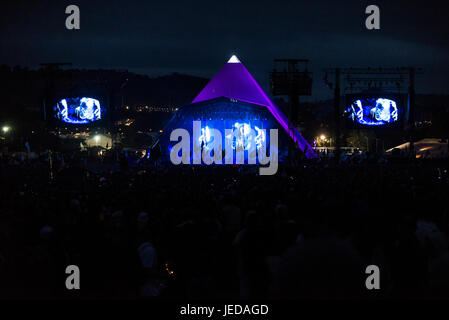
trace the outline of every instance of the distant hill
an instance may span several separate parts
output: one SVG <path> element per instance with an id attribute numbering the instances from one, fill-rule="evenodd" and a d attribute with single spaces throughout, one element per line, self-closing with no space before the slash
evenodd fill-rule
<path id="1" fill-rule="evenodd" d="M 130 105 L 150 105 L 173 106 L 178 106 L 190 103 L 206 84 L 210 80 L 202 78 L 181 74 L 173 73 L 175 74 L 154 78 L 150 78 L 146 76 L 141 76 L 133 74 L 128 77 L 128 83 L 124 90 L 124 96 L 125 104 Z"/>
<path id="2" fill-rule="evenodd" d="M 60 95 L 62 91 L 70 95 L 77 96 L 79 92 L 100 92 L 104 94 L 116 97 L 123 93 L 123 105 L 176 106 L 190 103 L 207 83 L 209 79 L 175 73 L 170 75 L 152 78 L 146 75 L 139 75 L 125 71 L 107 70 L 102 69 L 96 70 L 81 70 L 77 69 L 48 71 L 43 69 L 31 70 L 27 68 L 13 67 L 13 68 L 3 65 L 0 69 L 0 93 L 2 100 L 0 107 L 0 117 L 5 118 L 18 118 L 23 120 L 30 112 L 35 114 L 31 117 L 36 120 L 35 113 L 42 113 L 43 101 L 46 95 Z M 116 107 L 121 106 L 121 97 L 115 101 Z M 121 92 L 120 88 L 127 78 L 127 83 Z"/>
<path id="3" fill-rule="evenodd" d="M 132 73 L 125 70 L 106 70 L 102 69 L 92 70 L 71 69 L 67 70 L 50 70 L 38 69 L 34 70 L 18 67 L 11 67 L 3 65 L 0 69 L 0 94 L 1 98 L 0 109 L 0 119 L 8 121 L 27 123 L 35 123 L 43 120 L 43 101 L 46 96 L 63 92 L 69 95 L 77 96 L 77 92 L 90 92 L 101 91 L 107 96 L 112 98 L 107 100 L 118 109 L 122 103 L 126 106 L 143 106 L 176 107 L 190 103 L 207 83 L 208 79 L 177 73 L 159 77 L 154 77 Z M 441 111 L 449 108 L 449 95 L 416 94 L 416 119 L 431 120 L 436 117 L 440 117 Z M 323 121 L 328 121 L 332 120 L 333 104 L 332 100 L 302 103 L 300 113 L 306 127 L 315 127 Z M 163 114 L 159 117 L 153 112 L 144 117 L 152 117 L 155 122 L 165 122 L 171 115 Z M 287 114 L 287 105 L 286 100 L 276 97 L 275 102 Z M 49 86 L 50 81 L 53 85 Z"/>

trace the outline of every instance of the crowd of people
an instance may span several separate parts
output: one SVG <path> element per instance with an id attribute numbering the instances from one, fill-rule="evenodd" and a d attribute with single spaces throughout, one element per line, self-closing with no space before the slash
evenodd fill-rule
<path id="1" fill-rule="evenodd" d="M 366 158 L 336 163 L 334 159 L 297 162 L 293 165 L 281 164 L 275 176 L 259 176 L 255 166 L 177 166 L 155 162 L 133 165 L 125 158 L 101 162 L 78 155 L 53 155 L 52 162 L 45 153 L 36 159 L 13 159 L 7 155 L 1 156 L 0 231 L 0 298 L 134 298 L 157 297 L 161 299 L 196 298 L 311 298 L 444 297 L 449 296 L 449 215 L 447 202 L 449 191 L 447 160 L 409 160 L 402 159 L 378 161 Z M 81 290 L 67 290 L 65 285 L 67 265 L 78 265 L 81 276 Z M 380 290 L 366 290 L 366 268 L 371 264 L 380 268 Z"/>

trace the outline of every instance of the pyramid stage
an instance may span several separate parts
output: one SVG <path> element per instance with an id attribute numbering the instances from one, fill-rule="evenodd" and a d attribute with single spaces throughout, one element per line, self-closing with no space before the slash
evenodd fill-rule
<path id="1" fill-rule="evenodd" d="M 288 148 L 288 144 L 292 139 L 306 158 L 317 158 L 313 149 L 296 128 L 289 128 L 288 119 L 271 100 L 237 57 L 233 56 L 211 80 L 195 98 L 190 105 L 181 106 L 165 127 L 158 141 L 163 159 L 170 161 L 170 151 L 177 142 L 170 139 L 171 133 L 177 129 L 183 129 L 188 131 L 190 137 L 194 137 L 193 146 L 201 144 L 201 150 L 207 150 L 209 142 L 213 142 L 210 132 L 221 132 L 226 137 L 225 132 L 231 129 L 236 131 L 240 134 L 233 136 L 233 147 L 236 151 L 240 147 L 248 151 L 256 146 L 259 153 L 259 147 L 263 144 L 265 150 L 269 150 L 270 141 L 270 133 L 274 128 L 279 134 L 278 148 L 279 162 L 285 158 Z M 199 136 L 193 134 L 192 126 L 194 121 L 200 121 L 201 129 Z M 249 155 L 245 154 L 245 160 Z M 186 163 L 196 163 L 190 161 Z"/>

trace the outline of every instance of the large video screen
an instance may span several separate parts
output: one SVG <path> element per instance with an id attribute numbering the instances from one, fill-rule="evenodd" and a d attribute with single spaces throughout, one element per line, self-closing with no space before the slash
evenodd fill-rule
<path id="1" fill-rule="evenodd" d="M 353 126 L 372 127 L 385 127 L 396 126 L 400 124 L 402 120 L 403 109 L 400 99 L 394 97 L 372 96 L 360 96 L 348 95 L 346 100 L 348 104 L 345 110 L 344 115 L 348 123 Z"/>
<path id="2" fill-rule="evenodd" d="M 101 120 L 103 111 L 104 111 L 100 104 L 99 100 L 87 97 L 77 97 L 75 98 L 68 98 L 60 100 L 54 107 L 55 117 L 61 121 L 66 123 L 77 124 L 83 124 L 90 123 L 96 121 Z"/>

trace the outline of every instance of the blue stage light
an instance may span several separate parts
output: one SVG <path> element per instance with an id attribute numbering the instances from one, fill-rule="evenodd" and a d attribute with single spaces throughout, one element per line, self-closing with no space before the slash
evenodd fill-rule
<path id="1" fill-rule="evenodd" d="M 198 140 L 203 146 L 204 150 L 210 150 L 211 145 L 210 144 L 210 143 L 212 139 L 211 133 L 211 129 L 207 126 L 205 128 L 201 128 L 201 135 Z"/>

